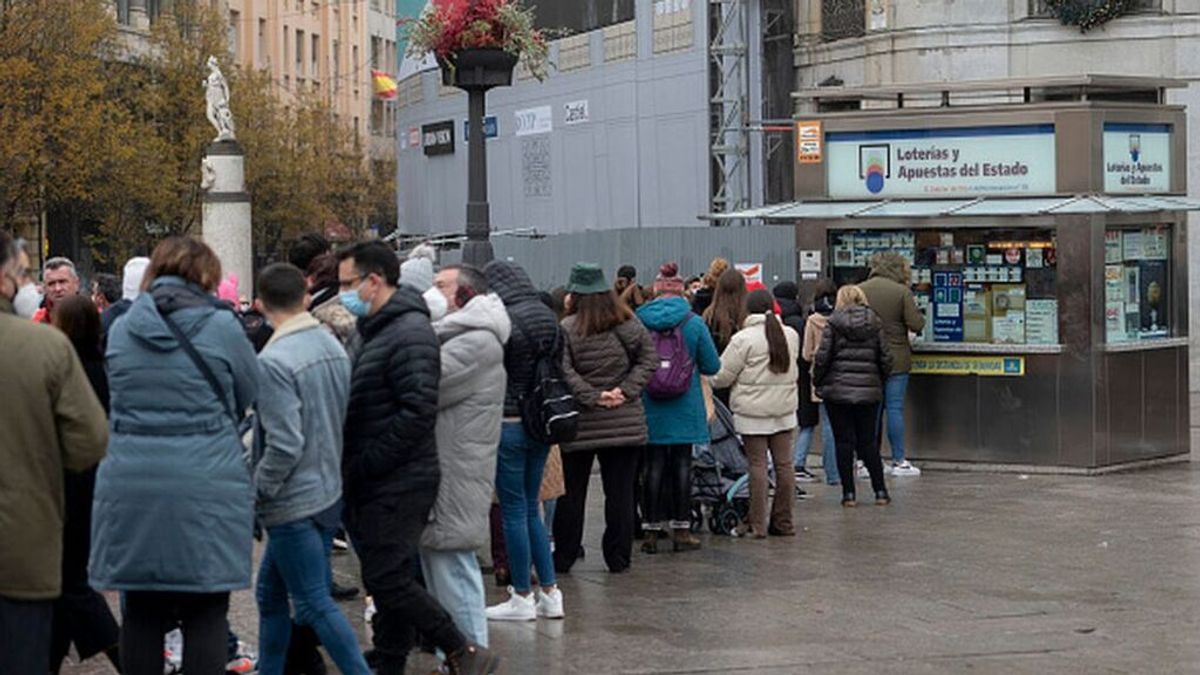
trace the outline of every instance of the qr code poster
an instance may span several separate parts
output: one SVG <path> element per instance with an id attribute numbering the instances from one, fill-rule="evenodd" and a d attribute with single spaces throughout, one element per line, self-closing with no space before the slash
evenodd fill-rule
<path id="1" fill-rule="evenodd" d="M 550 136 L 541 136 L 522 140 L 522 176 L 525 197 L 548 197 L 552 195 L 551 152 Z"/>

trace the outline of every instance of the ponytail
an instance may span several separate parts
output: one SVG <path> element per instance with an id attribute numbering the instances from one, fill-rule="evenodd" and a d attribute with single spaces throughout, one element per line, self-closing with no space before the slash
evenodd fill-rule
<path id="1" fill-rule="evenodd" d="M 773 312 L 767 311 L 764 324 L 769 350 L 769 369 L 773 374 L 786 374 L 791 366 L 791 360 L 788 343 L 781 324 Z"/>
<path id="2" fill-rule="evenodd" d="M 747 296 L 747 311 L 752 314 L 765 314 L 764 328 L 769 350 L 769 360 L 768 367 L 771 373 L 784 374 L 789 371 L 792 359 L 783 326 L 773 311 L 774 307 L 774 299 L 770 292 L 763 290 L 756 290 Z"/>

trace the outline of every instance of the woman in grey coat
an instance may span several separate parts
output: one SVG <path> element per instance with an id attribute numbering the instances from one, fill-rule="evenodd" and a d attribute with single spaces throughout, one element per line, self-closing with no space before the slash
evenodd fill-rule
<path id="1" fill-rule="evenodd" d="M 127 592 L 120 648 L 123 672 L 129 675 L 160 675 L 163 671 L 163 632 L 169 621 L 180 621 L 185 643 L 183 670 L 196 675 L 225 672 L 229 592 L 250 586 L 254 493 L 237 428 L 257 392 L 258 373 L 255 355 L 237 318 L 211 296 L 221 277 L 220 262 L 211 249 L 195 239 L 176 236 L 157 246 L 146 274 L 147 288 L 110 332 L 107 354 L 111 395 L 111 429 L 108 455 L 97 474 L 92 528 L 91 583 L 97 589 Z"/>

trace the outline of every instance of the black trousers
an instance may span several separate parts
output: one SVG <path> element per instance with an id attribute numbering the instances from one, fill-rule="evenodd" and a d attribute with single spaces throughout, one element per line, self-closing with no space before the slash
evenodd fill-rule
<path id="1" fill-rule="evenodd" d="M 0 596 L 0 675 L 23 675 L 47 673 L 49 669 L 53 601 L 21 601 Z M 163 671 L 160 663 L 158 675 Z M 162 648 L 160 635 L 159 653 Z"/>
<path id="2" fill-rule="evenodd" d="M 682 522 L 690 525 L 691 509 L 692 446 L 688 444 L 648 445 L 645 454 L 645 466 L 642 503 L 643 507 L 643 521 L 648 525 L 658 526 L 671 521 L 673 527 L 683 527 Z"/>
<path id="3" fill-rule="evenodd" d="M 854 461 L 855 453 L 863 461 L 869 473 L 873 491 L 878 492 L 886 489 L 881 458 L 875 444 L 878 425 L 879 404 L 841 404 L 824 401 L 834 436 L 839 474 L 841 478 L 844 496 L 855 495 L 855 482 Z"/>
<path id="4" fill-rule="evenodd" d="M 640 446 L 584 451 L 564 452 L 562 456 L 566 494 L 558 500 L 553 528 L 555 544 L 554 560 L 556 571 L 567 574 L 578 556 L 583 535 L 589 478 L 594 461 L 599 458 L 605 501 L 605 529 L 602 541 L 603 554 L 610 572 L 622 572 L 629 568 L 631 559 L 635 514 L 634 499 L 638 459 L 643 450 Z"/>
<path id="5" fill-rule="evenodd" d="M 377 609 L 373 622 L 374 632 L 373 643 L 380 662 L 377 671 L 381 675 L 403 675 L 407 657 L 416 642 L 416 633 L 421 633 L 446 654 L 452 654 L 467 646 L 467 640 L 455 625 L 452 618 L 418 581 L 420 570 L 418 544 L 436 497 L 437 487 L 435 482 L 430 489 L 411 492 L 402 496 L 386 496 L 347 506 L 346 524 L 362 567 L 362 579 L 367 592 L 373 596 Z"/>
<path id="6" fill-rule="evenodd" d="M 81 661 L 117 646 L 119 639 L 119 626 L 105 599 L 89 586 L 87 568 L 90 545 L 91 514 L 96 469 L 80 473 L 65 472 L 64 489 L 65 518 L 63 536 L 62 577 L 62 595 L 54 604 L 50 658 L 51 669 L 56 673 L 73 643 Z"/>
<path id="7" fill-rule="evenodd" d="M 185 647 L 183 651 L 183 670 L 190 675 L 223 675 L 228 658 L 228 621 L 229 593 L 189 593 L 130 591 L 125 594 L 125 606 L 120 644 L 123 675 L 161 675 L 164 667 L 163 636 L 177 621 L 180 625 Z"/>

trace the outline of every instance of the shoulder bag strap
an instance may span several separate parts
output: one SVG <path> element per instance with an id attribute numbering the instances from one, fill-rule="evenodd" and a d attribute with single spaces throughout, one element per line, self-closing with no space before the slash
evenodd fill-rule
<path id="1" fill-rule="evenodd" d="M 179 342 L 182 347 L 204 377 L 236 427 L 238 422 L 233 407 L 228 400 L 223 389 L 211 368 L 201 355 L 200 355 L 191 341 L 169 315 L 160 312 L 160 316 Z"/>

